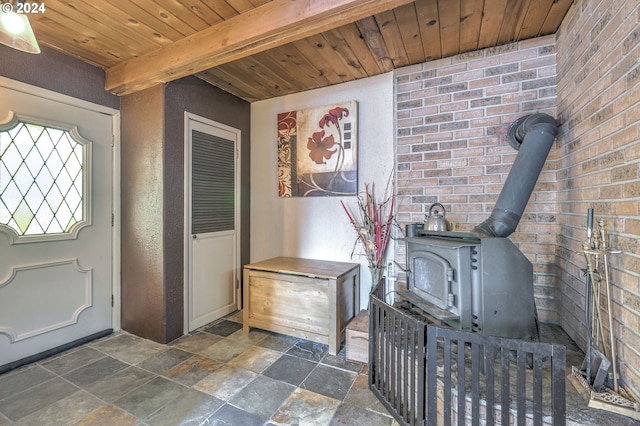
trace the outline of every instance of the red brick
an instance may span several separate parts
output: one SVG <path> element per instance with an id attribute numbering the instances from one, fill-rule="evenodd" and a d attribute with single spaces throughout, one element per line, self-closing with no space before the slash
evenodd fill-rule
<path id="1" fill-rule="evenodd" d="M 454 119 L 456 120 L 463 119 L 476 118 L 480 118 L 485 116 L 485 113 L 483 109 L 472 109 L 474 110 L 459 111 L 454 114 Z"/>
<path id="2" fill-rule="evenodd" d="M 503 105 L 505 104 L 493 107 L 487 107 L 486 112 L 488 116 L 501 115 L 508 113 L 515 113 L 519 111 L 519 106 L 518 104 L 514 104 L 506 105 Z"/>
<path id="3" fill-rule="evenodd" d="M 542 57 L 538 57 L 534 59 L 526 60 L 521 63 L 521 69 L 524 70 L 534 69 L 538 70 L 543 67 L 555 65 L 557 59 L 553 56 L 544 56 Z"/>
<path id="4" fill-rule="evenodd" d="M 455 132 L 455 138 L 459 139 L 463 139 L 474 138 L 483 137 L 485 133 L 484 129 L 480 129 L 477 128 L 473 129 L 459 130 Z"/>
<path id="5" fill-rule="evenodd" d="M 482 69 L 475 69 L 477 70 L 473 70 L 465 72 L 459 73 L 453 76 L 453 82 L 469 81 L 481 79 L 484 77 L 484 73 Z"/>
<path id="6" fill-rule="evenodd" d="M 512 93 L 518 93 L 520 89 L 520 85 L 519 82 L 515 82 L 511 83 L 500 83 L 495 86 L 485 88 L 486 96 L 490 96 L 501 95 Z"/>
<path id="7" fill-rule="evenodd" d="M 497 56 L 491 56 L 476 60 L 469 61 L 469 69 L 471 70 L 476 69 L 480 69 L 484 70 L 488 67 L 497 66 L 500 62 L 500 57 L 496 55 Z"/>
<path id="8" fill-rule="evenodd" d="M 501 85 L 501 81 L 499 75 L 494 77 L 490 77 L 478 80 L 474 80 L 470 81 L 469 85 L 469 89 L 471 90 L 483 88 L 489 88 Z"/>
<path id="9" fill-rule="evenodd" d="M 441 67 L 439 67 L 437 71 L 439 76 L 443 76 L 451 74 L 458 74 L 467 71 L 468 66 L 468 62 L 459 62 L 461 63 L 456 63 L 452 65 Z"/>
<path id="10" fill-rule="evenodd" d="M 470 104 L 466 101 L 460 101 L 462 102 L 457 102 L 446 104 L 440 105 L 440 109 L 439 107 L 441 113 L 447 112 L 458 111 L 464 111 L 468 110 Z"/>

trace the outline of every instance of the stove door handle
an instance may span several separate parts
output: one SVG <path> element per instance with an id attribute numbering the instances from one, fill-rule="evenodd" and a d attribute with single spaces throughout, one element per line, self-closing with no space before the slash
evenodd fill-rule
<path id="1" fill-rule="evenodd" d="M 447 284 L 448 288 L 447 301 L 448 308 L 453 308 L 456 304 L 455 296 L 452 292 L 452 283 L 454 275 L 454 271 L 451 267 L 447 267 Z"/>

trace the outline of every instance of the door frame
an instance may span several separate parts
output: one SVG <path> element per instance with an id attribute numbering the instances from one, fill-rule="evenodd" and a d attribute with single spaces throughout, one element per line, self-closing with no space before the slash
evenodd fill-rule
<path id="1" fill-rule="evenodd" d="M 112 126 L 112 215 L 112 257 L 111 261 L 112 269 L 112 297 L 111 322 L 113 331 L 119 331 L 121 327 L 121 254 L 120 248 L 121 242 L 121 191 L 120 184 L 121 180 L 120 135 L 120 111 L 115 109 L 87 101 L 46 89 L 0 76 L 0 87 L 50 100 L 86 110 L 111 116 Z"/>
<path id="2" fill-rule="evenodd" d="M 190 322 L 191 258 L 191 173 L 192 169 L 191 158 L 192 148 L 190 142 L 190 122 L 195 121 L 233 133 L 236 137 L 235 174 L 234 178 L 235 186 L 234 207 L 235 205 L 234 217 L 236 240 L 234 257 L 235 261 L 236 279 L 235 286 L 237 310 L 241 308 L 241 288 L 240 284 L 241 278 L 240 261 L 241 245 L 241 225 L 240 220 L 241 202 L 240 185 L 241 169 L 241 130 L 207 118 L 185 111 L 184 116 L 184 254 L 184 313 L 183 330 L 184 334 L 189 334 Z"/>

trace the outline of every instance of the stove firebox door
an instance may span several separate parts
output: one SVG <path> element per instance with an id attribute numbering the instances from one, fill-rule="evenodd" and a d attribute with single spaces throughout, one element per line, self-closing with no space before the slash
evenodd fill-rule
<path id="1" fill-rule="evenodd" d="M 409 256 L 410 272 L 411 270 L 410 278 L 409 289 L 429 302 L 441 308 L 456 314 L 459 314 L 456 304 L 456 298 L 452 290 L 452 283 L 454 275 L 454 270 L 446 259 L 433 252 L 423 251 L 414 251 Z"/>

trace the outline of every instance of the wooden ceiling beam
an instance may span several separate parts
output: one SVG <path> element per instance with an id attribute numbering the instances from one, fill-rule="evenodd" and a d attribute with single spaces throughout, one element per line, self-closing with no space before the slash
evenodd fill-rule
<path id="1" fill-rule="evenodd" d="M 342 26 L 370 16 L 415 1 L 413 0 L 275 0 L 172 43 L 150 53 L 131 59 L 106 70 L 106 90 L 121 95 L 130 94 L 157 84 L 174 80 L 226 63 Z"/>

